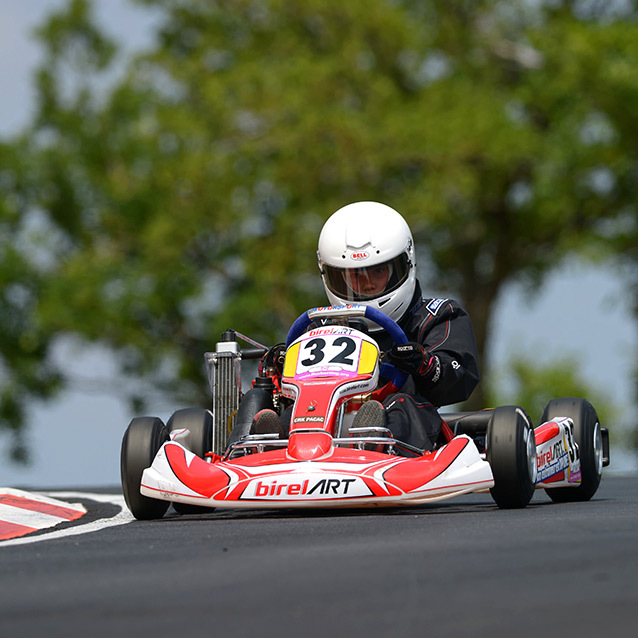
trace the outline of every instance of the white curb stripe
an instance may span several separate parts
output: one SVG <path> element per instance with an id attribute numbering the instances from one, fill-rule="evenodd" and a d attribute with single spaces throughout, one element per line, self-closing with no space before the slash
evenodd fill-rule
<path id="1" fill-rule="evenodd" d="M 50 493 L 30 492 L 13 488 L 4 488 L 0 488 L 0 496 L 4 495 L 4 494 L 47 504 L 74 510 L 84 513 L 87 511 L 85 509 L 81 504 L 77 503 L 64 502 L 52 497 Z M 79 493 L 75 493 L 76 499 Z"/>
<path id="2" fill-rule="evenodd" d="M 78 524 L 63 530 L 58 530 L 32 536 L 28 536 L 7 540 L 0 542 L 0 548 L 8 546 L 21 545 L 43 541 L 69 537 L 101 530 L 109 527 L 126 524 L 135 520 L 126 506 L 123 495 L 86 493 L 82 492 L 48 492 L 48 497 L 69 498 L 84 498 L 104 503 L 110 503 L 121 508 L 120 512 L 113 517 L 82 524 L 80 519 Z"/>
<path id="3" fill-rule="evenodd" d="M 0 542 L 29 534 L 39 530 L 55 526 L 60 523 L 79 519 L 86 514 L 86 509 L 81 504 L 64 502 L 38 493 L 11 488 L 0 488 Z"/>
<path id="4" fill-rule="evenodd" d="M 18 525 L 40 529 L 50 527 L 62 522 L 68 521 L 68 519 L 19 507 L 15 507 L 8 505 L 0 504 L 0 521 Z"/>

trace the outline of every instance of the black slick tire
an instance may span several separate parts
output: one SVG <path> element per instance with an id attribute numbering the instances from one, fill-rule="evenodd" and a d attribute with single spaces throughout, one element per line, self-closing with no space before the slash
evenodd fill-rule
<path id="1" fill-rule="evenodd" d="M 582 475 L 581 484 L 577 487 L 550 488 L 545 491 L 553 502 L 583 502 L 591 499 L 597 491 L 602 477 L 603 457 L 603 445 L 600 424 L 596 411 L 590 402 L 582 398 L 569 398 L 552 399 L 544 409 L 541 419 L 542 424 L 554 418 L 567 417 L 572 419 L 574 424 L 573 429 L 575 442 L 578 448 Z"/>
<path id="2" fill-rule="evenodd" d="M 251 425 L 256 414 L 263 409 L 274 409 L 272 397 L 272 392 L 257 388 L 253 388 L 246 393 L 240 402 L 235 421 L 235 425 L 228 440 L 227 448 L 236 443 L 244 436 L 250 434 Z"/>
<path id="3" fill-rule="evenodd" d="M 498 507 L 503 509 L 524 508 L 530 501 L 535 490 L 536 474 L 536 449 L 533 428 L 529 417 L 522 408 L 515 406 L 503 406 L 496 408 L 488 425 L 486 443 L 486 454 L 493 473 L 495 485 L 490 491 L 492 496 Z"/>
<path id="4" fill-rule="evenodd" d="M 179 429 L 188 429 L 190 433 L 190 451 L 201 458 L 205 458 L 206 454 L 211 451 L 213 424 L 213 415 L 209 410 L 200 408 L 185 408 L 174 412 L 167 422 L 167 429 L 169 433 Z M 173 502 L 173 508 L 180 514 L 200 514 L 214 511 L 215 508 L 205 507 L 192 504 Z"/>
<path id="5" fill-rule="evenodd" d="M 174 412 L 167 422 L 166 426 L 169 432 L 180 429 L 188 429 L 190 432 L 190 451 L 202 458 L 211 451 L 213 423 L 213 415 L 209 410 L 200 408 L 185 408 Z"/>
<path id="6" fill-rule="evenodd" d="M 156 417 L 138 417 L 131 420 L 124 435 L 121 450 L 121 479 L 123 492 L 126 504 L 135 518 L 139 520 L 148 520 L 161 518 L 169 507 L 169 502 L 150 498 L 140 493 L 141 480 L 143 471 L 151 465 L 154 458 L 164 442 L 168 440 L 168 431 L 162 421 Z"/>

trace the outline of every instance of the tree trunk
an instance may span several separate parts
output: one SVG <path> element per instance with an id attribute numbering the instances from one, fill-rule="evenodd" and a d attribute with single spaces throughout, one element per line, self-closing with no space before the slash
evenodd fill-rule
<path id="1" fill-rule="evenodd" d="M 489 338 L 489 325 L 496 296 L 496 292 L 492 289 L 487 290 L 485 286 L 478 286 L 472 287 L 468 285 L 464 293 L 464 306 L 471 319 L 478 350 L 481 380 L 470 397 L 463 405 L 464 410 L 477 410 L 489 407 L 486 403 L 486 385 L 489 374 L 489 364 L 486 355 Z"/>

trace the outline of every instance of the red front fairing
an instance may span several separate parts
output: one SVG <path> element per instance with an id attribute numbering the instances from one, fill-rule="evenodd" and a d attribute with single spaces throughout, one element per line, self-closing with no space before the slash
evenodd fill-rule
<path id="1" fill-rule="evenodd" d="M 150 467 L 143 473 L 141 493 L 154 498 L 217 507 L 298 507 L 373 506 L 423 503 L 472 491 L 486 490 L 493 486 L 492 470 L 469 437 L 460 435 L 433 454 L 416 451 L 411 458 L 396 455 L 391 434 L 385 429 L 381 439 L 352 437 L 344 424 L 345 402 L 375 390 L 379 376 L 379 352 L 376 343 L 366 335 L 342 326 L 329 326 L 305 334 L 294 342 L 287 351 L 282 384 L 283 393 L 294 400 L 288 440 L 264 439 L 239 443 L 222 458 L 215 457 L 206 462 L 175 441 L 165 443 Z"/>
<path id="2" fill-rule="evenodd" d="M 480 458 L 473 443 L 468 437 L 460 436 L 437 452 L 414 458 L 408 458 L 370 451 L 334 447 L 329 459 L 302 463 L 290 457 L 286 449 L 274 450 L 211 464 L 194 455 L 177 443 L 169 442 L 165 444 L 151 467 L 145 471 L 142 483 L 142 493 L 157 498 L 217 507 L 296 507 L 397 505 L 402 501 L 416 503 L 436 500 L 457 494 L 489 488 L 493 483 L 489 465 Z"/>

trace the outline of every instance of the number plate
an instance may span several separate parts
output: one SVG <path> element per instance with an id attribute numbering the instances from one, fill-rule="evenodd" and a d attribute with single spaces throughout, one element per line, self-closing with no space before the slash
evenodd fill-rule
<path id="1" fill-rule="evenodd" d="M 378 356 L 378 348 L 372 343 L 364 339 L 352 329 L 346 335 L 341 328 L 325 328 L 310 331 L 291 346 L 287 352 L 284 370 L 284 377 L 300 379 L 306 379 L 314 377 L 352 377 L 362 374 L 371 374 L 374 370 Z"/>

